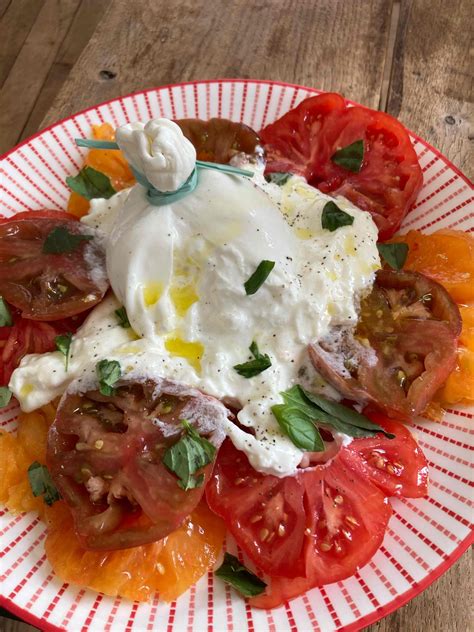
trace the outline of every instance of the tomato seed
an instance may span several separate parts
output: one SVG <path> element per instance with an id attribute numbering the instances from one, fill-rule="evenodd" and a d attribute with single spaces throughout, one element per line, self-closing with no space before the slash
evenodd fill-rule
<path id="1" fill-rule="evenodd" d="M 259 535 L 262 542 L 265 542 L 269 535 L 269 530 L 265 528 L 263 528 L 262 530 L 261 528 Z"/>
<path id="2" fill-rule="evenodd" d="M 339 505 L 343 504 L 344 500 L 344 499 L 341 495 L 337 495 L 334 499 L 334 503 L 337 505 Z"/>
<path id="3" fill-rule="evenodd" d="M 360 525 L 359 524 L 357 520 L 352 516 L 350 515 L 345 517 L 345 521 L 348 525 L 352 527 L 356 527 Z"/>
<path id="4" fill-rule="evenodd" d="M 104 441 L 100 439 L 99 439 L 95 441 L 94 446 L 97 450 L 103 449 L 102 448 L 104 444 Z"/>
<path id="5" fill-rule="evenodd" d="M 281 522 L 278 527 L 278 534 L 281 538 L 282 537 L 285 535 L 286 531 L 286 529 L 285 527 Z"/>
<path id="6" fill-rule="evenodd" d="M 261 520 L 262 520 L 263 516 L 261 515 L 255 515 L 250 519 L 250 523 L 253 524 Z"/>
<path id="7" fill-rule="evenodd" d="M 323 552 L 327 552 L 328 551 L 332 548 L 332 544 L 328 542 L 324 541 L 323 541 L 319 543 L 319 547 Z"/>

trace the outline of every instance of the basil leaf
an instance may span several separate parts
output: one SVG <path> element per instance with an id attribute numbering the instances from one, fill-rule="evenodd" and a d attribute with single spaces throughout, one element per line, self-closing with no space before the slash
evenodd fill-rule
<path id="1" fill-rule="evenodd" d="M 105 359 L 97 363 L 96 368 L 96 372 L 99 379 L 99 387 L 100 393 L 106 396 L 114 396 L 116 391 L 113 387 L 116 382 L 121 378 L 122 373 L 120 363 L 115 360 L 110 361 Z"/>
<path id="2" fill-rule="evenodd" d="M 116 316 L 121 327 L 125 328 L 129 328 L 131 327 L 126 310 L 124 306 L 114 311 L 114 313 Z"/>
<path id="3" fill-rule="evenodd" d="M 245 289 L 247 295 L 254 295 L 257 291 L 265 281 L 274 267 L 275 262 L 266 260 L 262 260 L 255 271 L 250 277 L 244 284 Z"/>
<path id="4" fill-rule="evenodd" d="M 68 334 L 60 335 L 55 337 L 55 343 L 57 350 L 61 352 L 65 357 L 65 369 L 67 373 L 68 368 L 70 349 L 71 344 L 72 340 L 72 333 L 66 333 Z"/>
<path id="5" fill-rule="evenodd" d="M 271 409 L 281 429 L 291 440 L 294 445 L 299 448 L 306 451 L 315 452 L 324 450 L 324 444 L 319 432 L 312 420 L 312 415 L 308 415 L 305 411 L 296 406 L 291 406 L 284 404 L 273 405 Z"/>
<path id="6" fill-rule="evenodd" d="M 362 165 L 364 152 L 364 145 L 363 140 L 358 140 L 353 143 L 335 152 L 331 157 L 331 161 L 340 166 L 352 172 L 357 173 L 360 171 Z"/>
<path id="7" fill-rule="evenodd" d="M 353 216 L 340 209 L 333 201 L 329 201 L 324 206 L 321 218 L 322 229 L 328 229 L 330 232 L 334 232 L 337 228 L 348 225 L 352 225 L 354 220 Z"/>
<path id="8" fill-rule="evenodd" d="M 272 172 L 274 173 L 269 173 L 264 176 L 267 182 L 276 184 L 282 187 L 294 174 L 287 172 Z"/>
<path id="9" fill-rule="evenodd" d="M 116 192 L 112 186 L 109 178 L 104 174 L 86 165 L 75 177 L 67 176 L 66 182 L 70 189 L 88 200 L 99 198 L 103 198 L 107 199 L 114 195 Z"/>
<path id="10" fill-rule="evenodd" d="M 377 244 L 378 251 L 382 259 L 393 269 L 398 270 L 402 269 L 408 256 L 409 246 L 405 243 L 385 243 L 381 244 Z"/>
<path id="11" fill-rule="evenodd" d="M 4 299 L 0 296 L 0 327 L 9 326 L 13 326 L 13 320 L 8 305 Z"/>
<path id="12" fill-rule="evenodd" d="M 250 351 L 254 357 L 254 359 L 242 364 L 234 365 L 234 370 L 240 375 L 247 378 L 253 377 L 261 373 L 271 366 L 271 358 L 266 354 L 260 354 L 257 343 L 253 341 L 249 348 Z"/>
<path id="13" fill-rule="evenodd" d="M 315 412 L 316 417 L 321 421 L 350 436 L 357 437 L 371 436 L 378 433 L 383 433 L 388 439 L 392 439 L 396 436 L 387 432 L 380 426 L 372 422 L 365 416 L 353 409 L 319 395 L 307 392 L 302 387 L 298 387 L 306 399 L 317 408 L 320 409 L 320 413 Z"/>
<path id="14" fill-rule="evenodd" d="M 4 408 L 8 405 L 10 401 L 12 396 L 12 392 L 10 390 L 7 386 L 1 386 L 0 389 L 0 408 Z"/>
<path id="15" fill-rule="evenodd" d="M 265 590 L 267 584 L 250 571 L 244 566 L 240 562 L 237 557 L 225 552 L 223 564 L 215 571 L 215 575 L 236 589 L 242 596 L 247 597 L 257 596 Z"/>
<path id="16" fill-rule="evenodd" d="M 47 467 L 42 465 L 37 460 L 28 467 L 28 478 L 32 492 L 35 497 L 42 496 L 45 503 L 50 506 L 55 502 L 61 499 L 61 496 L 53 482 L 51 476 Z"/>
<path id="17" fill-rule="evenodd" d="M 72 252 L 77 249 L 82 242 L 91 240 L 94 236 L 85 234 L 73 234 L 64 226 L 60 226 L 53 229 L 47 236 L 43 244 L 43 253 L 54 254 L 59 254 Z"/>
<path id="18" fill-rule="evenodd" d="M 179 478 L 178 485 L 185 491 L 202 486 L 204 479 L 204 474 L 194 477 L 194 475 L 197 471 L 212 462 L 214 458 L 216 450 L 215 446 L 197 432 L 186 420 L 182 420 L 182 423 L 185 428 L 185 434 L 172 446 L 165 451 L 163 458 L 163 462 L 165 466 Z"/>

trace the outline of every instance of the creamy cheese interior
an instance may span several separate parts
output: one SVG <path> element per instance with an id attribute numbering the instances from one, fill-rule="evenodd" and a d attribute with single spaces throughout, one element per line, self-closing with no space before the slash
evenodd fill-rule
<path id="1" fill-rule="evenodd" d="M 64 357 L 57 353 L 27 356 L 15 372 L 9 385 L 25 410 L 31 410 L 62 393 L 72 379 L 94 369 L 95 363 L 103 357 L 119 359 L 124 372 L 152 373 L 175 379 L 242 407 L 237 417 L 241 425 L 252 430 L 252 435 L 229 421 L 225 430 L 237 447 L 245 451 L 255 469 L 280 476 L 294 473 L 303 455 L 279 429 L 270 407 L 282 401 L 280 393 L 304 379 L 306 387 L 319 388 L 320 380 L 307 361 L 307 344 L 326 335 L 331 326 L 356 322 L 359 296 L 369 290 L 380 263 L 376 246 L 377 230 L 369 214 L 358 209 L 342 198 L 336 199 L 338 206 L 354 217 L 354 223 L 331 232 L 321 227 L 322 208 L 332 199 L 307 184 L 302 178 L 292 177 L 282 187 L 267 183 L 259 171 L 250 179 L 202 169 L 195 192 L 168 206 L 150 206 L 141 184 L 108 200 L 93 200 L 91 213 L 82 220 L 107 232 L 107 271 L 115 297 L 101 303 L 76 334 L 68 372 L 64 372 Z M 252 379 L 241 377 L 233 367 L 252 359 L 248 349 L 253 340 L 271 358 L 272 366 Z M 257 292 L 248 296 L 243 286 L 262 260 L 275 261 L 274 269 Z M 133 330 L 120 328 L 113 312 L 119 304 L 125 305 Z"/>

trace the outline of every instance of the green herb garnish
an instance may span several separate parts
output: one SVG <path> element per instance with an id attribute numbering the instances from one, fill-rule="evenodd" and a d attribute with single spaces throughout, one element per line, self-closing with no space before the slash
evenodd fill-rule
<path id="1" fill-rule="evenodd" d="M 93 235 L 71 233 L 65 226 L 60 226 L 53 229 L 47 236 L 43 244 L 43 253 L 52 254 L 59 254 L 72 252 L 77 249 L 82 242 L 93 239 Z"/>
<path id="2" fill-rule="evenodd" d="M 168 469 L 178 477 L 178 485 L 185 491 L 199 487 L 201 487 L 204 481 L 204 475 L 194 476 L 196 472 L 213 461 L 216 450 L 215 446 L 197 432 L 186 420 L 181 420 L 186 431 L 181 438 L 172 446 L 165 451 L 163 458 L 163 462 Z"/>
<path id="3" fill-rule="evenodd" d="M 244 363 L 236 365 L 233 367 L 238 374 L 246 378 L 251 378 L 263 372 L 271 366 L 271 358 L 266 354 L 260 354 L 257 343 L 253 341 L 250 346 L 249 349 L 255 359 Z"/>
<path id="4" fill-rule="evenodd" d="M 285 403 L 273 406 L 272 410 L 281 428 L 289 437 L 296 446 L 307 451 L 324 451 L 324 444 L 317 426 L 328 426 L 339 432 L 346 434 L 352 437 L 367 437 L 379 433 L 384 433 L 390 440 L 395 436 L 386 432 L 378 425 L 373 423 L 365 416 L 352 409 L 318 395 L 307 392 L 298 384 L 281 394 Z"/>
<path id="5" fill-rule="evenodd" d="M 331 161 L 340 166 L 352 172 L 357 173 L 360 171 L 362 165 L 364 152 L 364 145 L 363 140 L 358 140 L 353 143 L 335 152 L 331 157 Z"/>
<path id="6" fill-rule="evenodd" d="M 353 224 L 354 217 L 342 210 L 333 202 L 329 200 L 325 205 L 322 212 L 321 220 L 322 228 L 333 232 L 340 227 Z"/>
<path id="7" fill-rule="evenodd" d="M 10 401 L 12 396 L 12 392 L 10 390 L 7 386 L 1 386 L 0 389 L 0 408 L 4 408 L 8 405 Z"/>
<path id="8" fill-rule="evenodd" d="M 267 182 L 276 184 L 282 187 L 293 175 L 292 173 L 284 172 L 272 172 L 274 173 L 269 173 L 264 176 Z"/>
<path id="9" fill-rule="evenodd" d="M 0 327 L 9 326 L 13 326 L 13 320 L 8 305 L 4 299 L 0 296 Z"/>
<path id="10" fill-rule="evenodd" d="M 28 478 L 32 492 L 35 497 L 42 496 L 45 503 L 50 506 L 55 502 L 61 499 L 61 496 L 53 482 L 50 474 L 48 468 L 37 461 L 35 461 L 28 467 Z"/>
<path id="11" fill-rule="evenodd" d="M 376 244 L 381 257 L 392 269 L 399 270 L 403 268 L 409 251 L 409 246 L 405 243 L 385 243 L 381 244 Z"/>
<path id="12" fill-rule="evenodd" d="M 215 571 L 215 575 L 236 589 L 242 596 L 247 597 L 256 596 L 264 592 L 267 584 L 250 571 L 244 566 L 240 562 L 237 557 L 225 552 L 223 564 Z"/>
<path id="13" fill-rule="evenodd" d="M 113 385 L 121 378 L 122 373 L 120 363 L 115 360 L 110 361 L 105 359 L 97 363 L 96 368 L 96 372 L 99 379 L 99 389 L 101 393 L 106 396 L 111 396 L 115 395 L 116 390 Z"/>
<path id="14" fill-rule="evenodd" d="M 281 429 L 291 440 L 296 447 L 306 451 L 315 452 L 324 450 L 324 443 L 320 434 L 315 424 L 315 415 L 313 406 L 308 402 L 299 386 L 294 386 L 281 394 L 285 404 L 279 404 L 272 406 L 272 411 Z"/>
<path id="15" fill-rule="evenodd" d="M 114 313 L 116 316 L 121 327 L 125 328 L 129 328 L 131 327 L 126 310 L 124 306 L 114 311 Z"/>
<path id="16" fill-rule="evenodd" d="M 67 373 L 69 360 L 70 350 L 72 339 L 72 333 L 68 333 L 63 335 L 59 335 L 55 337 L 55 343 L 57 350 L 65 356 L 65 369 Z"/>
<path id="17" fill-rule="evenodd" d="M 104 174 L 86 165 L 76 176 L 67 176 L 66 182 L 70 189 L 88 200 L 99 198 L 109 199 L 116 192 L 112 186 L 109 178 Z"/>
<path id="18" fill-rule="evenodd" d="M 251 295 L 255 294 L 265 281 L 274 267 L 275 262 L 266 260 L 262 260 L 255 271 L 250 277 L 244 284 L 245 290 L 247 295 Z"/>

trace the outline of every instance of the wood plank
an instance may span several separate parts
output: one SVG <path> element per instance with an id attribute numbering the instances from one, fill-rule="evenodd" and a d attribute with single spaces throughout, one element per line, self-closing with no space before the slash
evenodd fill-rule
<path id="1" fill-rule="evenodd" d="M 60 46 L 79 5 L 80 0 L 45 0 L 34 24 L 3 86 L 0 96 L 0 154 L 14 145 L 26 122 Z"/>
<path id="2" fill-rule="evenodd" d="M 22 140 L 39 130 L 40 124 L 50 107 L 53 100 L 68 77 L 71 69 L 91 37 L 109 5 L 111 0 L 83 0 L 70 26 L 67 34 L 62 44 L 47 76 L 32 110 L 18 140 Z"/>
<path id="3" fill-rule="evenodd" d="M 474 176 L 474 154 L 472 150 L 472 119 L 474 95 L 472 34 L 474 30 L 474 13 L 471 2 L 464 0 L 402 0 L 395 50 L 392 78 L 389 90 L 387 111 L 399 118 L 411 129 L 432 143 L 470 177 Z"/>
<path id="4" fill-rule="evenodd" d="M 50 123 L 88 105 L 144 88 L 193 79 L 206 79 L 222 77 L 264 78 L 287 81 L 342 92 L 348 97 L 376 108 L 379 102 L 386 43 L 390 22 L 391 2 L 384 0 L 368 0 L 352 2 L 335 2 L 331 0 L 313 0 L 258 2 L 243 0 L 212 2 L 205 0 L 176 0 L 172 3 L 161 0 L 115 0 L 75 67 L 42 124 Z M 112 79 L 103 78 L 103 70 L 115 73 Z"/>
<path id="5" fill-rule="evenodd" d="M 43 0 L 16 0 L 13 2 L 3 2 L 0 6 L 0 87 L 2 86 L 12 67 L 43 5 Z"/>

